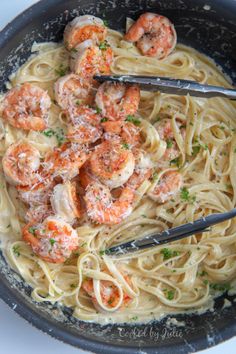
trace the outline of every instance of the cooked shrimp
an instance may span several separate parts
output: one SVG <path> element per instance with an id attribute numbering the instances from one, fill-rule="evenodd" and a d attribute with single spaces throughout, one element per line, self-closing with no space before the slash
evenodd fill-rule
<path id="1" fill-rule="evenodd" d="M 53 214 L 53 212 L 51 206 L 47 204 L 42 204 L 38 205 L 32 205 L 27 211 L 25 215 L 25 218 L 26 222 L 31 223 L 39 223 L 46 219 L 49 216 Z"/>
<path id="2" fill-rule="evenodd" d="M 183 184 L 183 179 L 181 173 L 177 171 L 168 171 L 161 176 L 154 189 L 150 192 L 148 194 L 150 198 L 159 203 L 164 203 L 170 199 L 179 191 Z"/>
<path id="3" fill-rule="evenodd" d="M 154 57 L 158 59 L 162 59 L 168 56 L 174 49 L 177 41 L 177 37 L 175 29 L 173 25 L 168 18 L 152 13 L 143 13 L 138 19 L 129 29 L 124 38 L 128 41 L 132 42 L 136 42 L 137 47 L 141 51 L 143 55 Z"/>
<path id="4" fill-rule="evenodd" d="M 106 74 L 110 74 L 110 68 L 113 58 L 113 52 L 106 42 L 102 43 L 100 46 L 94 45 L 92 40 L 88 40 L 75 47 L 71 55 L 70 68 L 74 72 L 82 78 L 87 79 L 92 79 L 94 75 L 99 73 Z"/>
<path id="5" fill-rule="evenodd" d="M 76 107 L 79 104 L 91 104 L 94 98 L 93 89 L 89 83 L 81 79 L 78 75 L 74 74 L 69 74 L 62 77 L 57 80 L 54 86 L 55 96 L 57 102 L 63 110 L 68 110 L 72 107 Z"/>
<path id="6" fill-rule="evenodd" d="M 103 303 L 106 307 L 111 308 L 117 307 L 119 303 L 120 299 L 120 293 L 117 287 L 110 281 L 105 280 L 101 280 L 100 283 L 100 290 L 101 298 Z M 95 308 L 100 311 L 104 310 L 98 305 L 98 302 L 95 295 L 93 281 L 92 279 L 88 279 L 83 281 L 82 286 L 83 290 L 88 294 L 91 299 L 93 303 Z M 128 305 L 128 304 L 132 299 L 127 293 L 123 292 L 123 300 L 121 304 L 122 307 Z M 130 284 L 131 284 L 130 278 L 126 275 L 124 275 L 125 280 Z"/>
<path id="7" fill-rule="evenodd" d="M 72 252 L 77 249 L 78 245 L 78 236 L 76 231 L 67 223 L 58 217 L 54 216 L 50 216 L 41 223 L 30 223 L 25 226 L 22 230 L 23 239 L 31 246 L 34 253 L 44 260 L 48 262 L 55 263 L 62 263 L 69 258 Z"/>
<path id="8" fill-rule="evenodd" d="M 89 15 L 85 15 L 74 18 L 66 27 L 64 33 L 64 43 L 67 49 L 70 50 L 75 47 L 79 44 L 89 39 L 91 39 L 95 43 L 99 43 L 105 40 L 106 34 L 107 34 L 107 30 L 105 26 L 103 21 L 99 18 Z"/>
<path id="9" fill-rule="evenodd" d="M 31 130 L 40 131 L 44 130 L 47 126 L 48 122 L 49 111 L 51 104 L 51 100 L 47 92 L 40 88 L 29 83 L 24 83 L 23 85 L 17 86 L 13 88 L 6 94 L 1 106 L 2 116 L 8 123 L 16 128 L 20 128 L 26 130 Z"/>
<path id="10" fill-rule="evenodd" d="M 111 120 L 125 120 L 129 115 L 133 115 L 137 112 L 140 100 L 140 90 L 138 86 L 134 85 L 130 86 L 120 83 L 105 82 L 101 85 L 100 85 L 96 95 L 95 101 L 103 116 L 108 118 Z"/>
<path id="11" fill-rule="evenodd" d="M 132 205 L 134 198 L 135 194 L 133 189 L 129 187 L 124 187 L 119 198 L 114 201 L 110 192 L 109 188 L 99 182 L 95 182 L 87 187 L 84 199 L 86 204 L 87 213 L 92 221 L 100 224 L 104 224 L 111 225 L 120 223 L 124 218 L 128 217 L 131 213 L 133 208 Z"/>
<path id="12" fill-rule="evenodd" d="M 132 123 L 121 120 L 117 121 L 110 121 L 102 122 L 101 124 L 106 133 L 112 134 L 119 135 L 124 143 L 128 144 L 130 148 L 136 147 L 140 145 L 141 141 L 140 128 Z"/>
<path id="13" fill-rule="evenodd" d="M 92 174 L 90 167 L 89 161 L 87 161 L 81 168 L 79 172 L 79 177 L 80 183 L 83 189 L 85 190 L 89 184 L 93 184 L 94 182 L 98 182 L 97 176 L 96 178 L 95 175 Z"/>
<path id="14" fill-rule="evenodd" d="M 64 143 L 61 147 L 55 148 L 51 151 L 46 154 L 45 159 L 43 165 L 46 172 L 50 174 L 54 177 L 60 177 L 64 180 L 68 180 L 74 178 L 79 172 L 80 167 L 82 166 L 89 157 L 89 153 L 81 145 L 74 143 Z"/>
<path id="15" fill-rule="evenodd" d="M 129 178 L 132 174 L 134 170 L 135 163 L 134 156 L 132 152 L 127 145 L 123 143 L 120 139 L 111 139 L 103 141 L 100 145 L 99 144 L 91 155 L 90 162 L 90 167 L 91 171 L 100 181 L 111 189 L 116 188 L 124 184 Z"/>
<path id="16" fill-rule="evenodd" d="M 25 203 L 31 205 L 35 205 L 33 206 L 44 204 L 49 202 L 50 197 L 50 193 L 54 187 L 55 183 L 50 175 L 42 175 L 39 173 L 37 177 L 37 179 L 33 184 L 26 186 L 21 186 L 21 185 L 16 187 L 19 194 L 20 199 Z"/>
<path id="17" fill-rule="evenodd" d="M 9 146 L 2 160 L 2 164 L 4 173 L 8 182 L 14 185 L 20 185 L 22 186 L 31 185 L 37 181 L 37 172 L 40 166 L 40 154 L 38 150 L 31 145 L 26 142 L 22 141 L 23 142 L 18 142 L 13 144 Z"/>
<path id="18" fill-rule="evenodd" d="M 137 149 L 134 151 L 135 159 L 135 167 L 134 172 L 130 178 L 129 179 L 126 185 L 133 188 L 135 190 L 139 188 L 144 181 L 149 179 L 150 178 L 152 174 L 153 164 L 149 157 L 148 156 L 144 151 Z"/>
<path id="19" fill-rule="evenodd" d="M 162 158 L 165 162 L 167 160 L 169 161 L 174 159 L 180 155 L 180 151 L 174 137 L 174 135 L 171 124 L 171 120 L 169 119 L 162 119 L 162 120 L 158 122 L 154 125 L 159 135 L 162 140 L 166 141 L 167 145 L 167 147 L 165 153 Z M 185 128 L 181 128 L 181 133 L 184 139 L 185 135 Z M 178 123 L 179 127 L 181 127 L 181 123 Z"/>
<path id="20" fill-rule="evenodd" d="M 72 142 L 76 142 L 80 144 L 92 143 L 98 140 L 102 135 L 102 129 L 100 124 L 101 116 L 93 109 L 83 105 L 82 105 L 74 109 L 69 112 L 70 121 L 71 121 L 68 125 L 67 138 Z"/>
<path id="21" fill-rule="evenodd" d="M 77 218 L 81 217 L 82 213 L 82 209 L 79 197 L 76 190 L 76 183 L 67 181 L 67 182 L 62 184 L 58 184 L 54 187 L 53 192 L 51 198 L 51 203 L 54 213 L 69 223 L 71 223 Z"/>

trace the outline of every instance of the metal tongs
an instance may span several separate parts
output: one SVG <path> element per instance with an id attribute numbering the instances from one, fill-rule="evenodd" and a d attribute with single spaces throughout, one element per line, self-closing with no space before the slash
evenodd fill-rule
<path id="1" fill-rule="evenodd" d="M 97 81 L 102 82 L 107 81 L 124 83 L 131 84 L 138 84 L 142 90 L 151 91 L 159 91 L 165 93 L 180 95 L 185 95 L 190 94 L 191 96 L 207 98 L 218 97 L 222 97 L 236 100 L 236 89 L 229 89 L 217 86 L 207 85 L 203 85 L 198 83 L 194 81 L 186 80 L 175 79 L 163 77 L 146 76 L 126 75 L 95 75 L 94 77 Z"/>
<path id="2" fill-rule="evenodd" d="M 108 255 L 119 255 L 127 253 L 141 250 L 153 247 L 170 242 L 179 240 L 186 237 L 202 232 L 209 231 L 209 227 L 230 219 L 236 217 L 236 208 L 235 208 L 228 212 L 212 214 L 203 218 L 201 218 L 193 222 L 184 224 L 180 226 L 162 231 L 162 232 L 149 235 L 143 238 L 130 241 L 110 248 L 104 251 Z"/>

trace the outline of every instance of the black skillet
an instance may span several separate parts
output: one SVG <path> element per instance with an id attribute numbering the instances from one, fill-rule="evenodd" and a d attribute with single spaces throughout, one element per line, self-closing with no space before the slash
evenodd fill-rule
<path id="1" fill-rule="evenodd" d="M 135 18 L 146 10 L 162 14 L 170 18 L 174 22 L 178 36 L 178 41 L 191 46 L 214 58 L 224 69 L 234 82 L 236 81 L 236 0 L 113 0 L 42 0 L 14 19 L 0 34 L 0 78 L 1 90 L 5 90 L 4 84 L 10 73 L 27 59 L 30 54 L 30 49 L 34 41 L 58 41 L 62 39 L 63 30 L 67 22 L 78 14 L 93 14 L 108 20 L 110 28 L 124 29 L 126 15 Z M 62 341 L 95 353 L 123 353 L 191 353 L 211 346 L 230 338 L 236 334 L 236 303 L 232 301 L 234 297 L 223 295 L 217 299 L 213 311 L 209 311 L 203 314 L 186 314 L 175 316 L 178 320 L 186 322 L 184 327 L 177 327 L 173 325 L 167 325 L 167 321 L 171 316 L 158 322 L 135 326 L 127 325 L 108 325 L 102 328 L 100 325 L 79 321 L 72 317 L 70 309 L 50 305 L 46 303 L 36 305 L 30 298 L 30 288 L 18 277 L 13 277 L 13 273 L 0 254 L 0 297 L 19 314 L 35 326 L 45 332 Z M 223 308 L 224 298 L 229 298 L 233 306 Z"/>

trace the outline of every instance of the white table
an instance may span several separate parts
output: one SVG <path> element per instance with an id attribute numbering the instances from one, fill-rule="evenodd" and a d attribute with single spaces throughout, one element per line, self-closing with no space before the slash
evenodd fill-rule
<path id="1" fill-rule="evenodd" d="M 0 352 L 2 353 L 33 354 L 43 354 L 41 353 L 49 354 L 53 353 L 60 354 L 82 354 L 84 351 L 71 347 L 56 340 L 34 328 L 10 309 L 0 299 Z M 37 0 L 0 0 L 0 28 L 2 28 L 16 15 L 31 5 L 37 2 Z M 200 352 L 206 354 L 223 354 L 221 353 L 234 354 L 236 351 L 236 337 L 226 342 L 210 349 Z"/>

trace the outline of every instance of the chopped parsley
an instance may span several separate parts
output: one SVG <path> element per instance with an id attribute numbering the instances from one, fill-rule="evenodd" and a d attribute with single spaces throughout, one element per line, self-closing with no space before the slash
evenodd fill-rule
<path id="1" fill-rule="evenodd" d="M 192 151 L 192 156 L 195 156 L 199 153 L 200 149 L 200 145 L 196 146 L 193 146 Z"/>
<path id="2" fill-rule="evenodd" d="M 81 105 L 81 100 L 77 100 L 75 103 L 77 104 L 75 105 L 79 105 L 77 106 Z"/>
<path id="3" fill-rule="evenodd" d="M 105 118 L 102 118 L 100 122 L 103 123 L 108 121 L 108 118 L 104 117 Z"/>
<path id="4" fill-rule="evenodd" d="M 20 246 L 19 245 L 15 245 L 14 247 L 13 245 L 13 250 L 14 254 L 18 257 L 20 256 Z"/>
<path id="5" fill-rule="evenodd" d="M 201 272 L 197 274 L 202 277 L 203 276 L 208 275 L 208 273 L 204 270 Z"/>
<path id="6" fill-rule="evenodd" d="M 102 108 L 101 110 L 97 105 L 96 108 L 96 113 L 99 114 L 102 112 Z"/>
<path id="7" fill-rule="evenodd" d="M 130 122 L 137 126 L 141 124 L 141 121 L 139 119 L 135 118 L 136 117 L 132 115 L 128 115 L 125 120 L 125 121 Z"/>
<path id="8" fill-rule="evenodd" d="M 28 231 L 33 235 L 35 236 L 35 234 L 36 228 L 34 227 L 29 227 Z"/>
<path id="9" fill-rule="evenodd" d="M 105 250 L 100 250 L 99 253 L 100 256 L 103 256 L 105 254 Z"/>
<path id="10" fill-rule="evenodd" d="M 204 279 L 203 282 L 205 285 L 208 285 L 209 281 L 206 279 Z"/>
<path id="11" fill-rule="evenodd" d="M 73 289 L 77 287 L 77 285 L 75 284 L 70 284 L 70 287 Z"/>
<path id="12" fill-rule="evenodd" d="M 128 143 L 122 143 L 122 147 L 127 150 L 129 150 L 129 148 L 130 148 Z"/>
<path id="13" fill-rule="evenodd" d="M 42 135 L 43 134 L 48 137 L 50 137 L 55 136 L 57 140 L 58 144 L 58 146 L 61 146 L 64 141 L 65 141 L 65 137 L 64 132 L 62 128 L 56 128 L 56 130 L 50 129 L 49 129 L 42 131 Z"/>
<path id="14" fill-rule="evenodd" d="M 176 157 L 178 158 L 173 159 L 170 161 L 170 165 L 174 164 L 175 165 L 179 168 L 180 166 L 180 157 Z"/>
<path id="15" fill-rule="evenodd" d="M 55 133 L 52 129 L 49 129 L 45 130 L 42 132 L 45 136 L 50 137 L 52 137 Z"/>
<path id="16" fill-rule="evenodd" d="M 234 148 L 234 153 L 236 153 L 236 148 Z"/>
<path id="17" fill-rule="evenodd" d="M 182 187 L 184 188 L 181 188 L 180 194 L 180 198 L 184 201 L 192 203 L 196 200 L 196 196 L 191 196 L 187 188 L 186 187 Z"/>
<path id="18" fill-rule="evenodd" d="M 106 40 L 102 42 L 101 42 L 99 46 L 99 49 L 104 50 L 106 50 L 109 46 L 110 48 L 110 46 Z"/>
<path id="19" fill-rule="evenodd" d="M 55 243 L 56 241 L 56 240 L 52 238 L 50 238 L 49 241 L 52 247 Z"/>
<path id="20" fill-rule="evenodd" d="M 195 145 L 193 146 L 192 151 L 192 156 L 196 156 L 199 152 L 201 148 L 204 150 L 208 150 L 208 145 L 206 144 L 204 144 L 198 141 L 198 139 L 194 139 L 194 141 L 193 141 Z"/>
<path id="21" fill-rule="evenodd" d="M 175 291 L 173 290 L 169 290 L 165 292 L 166 298 L 169 300 L 173 300 L 174 299 Z"/>
<path id="22" fill-rule="evenodd" d="M 166 143 L 167 145 L 167 149 L 170 149 L 173 145 L 173 140 L 171 139 L 167 139 Z"/>
<path id="23" fill-rule="evenodd" d="M 79 247 L 83 247 L 87 245 L 87 242 L 85 242 Z"/>
<path id="24" fill-rule="evenodd" d="M 104 19 L 106 20 L 103 20 L 104 25 L 107 27 L 108 27 L 109 23 L 108 24 L 108 20 Z"/>
<path id="25" fill-rule="evenodd" d="M 138 316 L 135 316 L 130 319 L 134 321 L 138 320 Z"/>
<path id="26" fill-rule="evenodd" d="M 72 48 L 70 51 L 70 52 L 75 53 L 77 53 L 78 52 L 76 48 Z"/>
<path id="27" fill-rule="evenodd" d="M 171 250 L 173 249 L 163 248 L 160 253 L 163 255 L 165 261 L 166 260 L 167 260 L 171 258 L 179 255 L 180 254 L 179 251 L 174 250 L 174 251 Z"/>
<path id="28" fill-rule="evenodd" d="M 156 172 L 155 171 L 152 175 L 152 181 L 156 181 L 158 178 L 158 173 Z"/>
<path id="29" fill-rule="evenodd" d="M 65 75 L 68 70 L 68 67 L 64 67 L 63 64 L 60 64 L 59 68 L 57 69 L 55 69 L 55 73 L 59 76 L 61 77 Z"/>
<path id="30" fill-rule="evenodd" d="M 216 291 L 223 291 L 221 292 L 229 291 L 231 289 L 231 285 L 227 283 L 225 284 L 211 283 L 210 286 L 210 288 Z"/>

